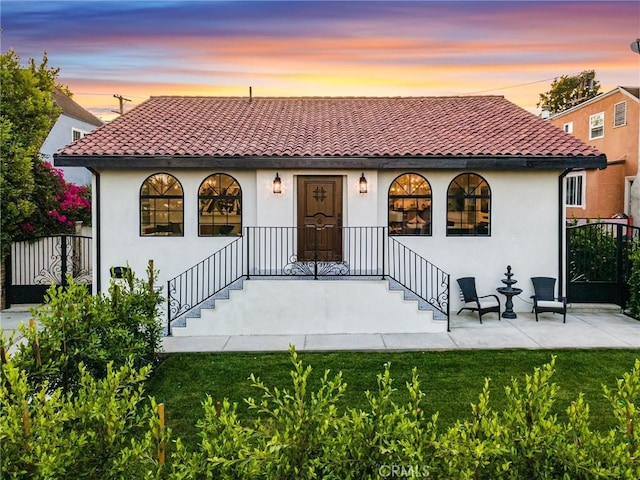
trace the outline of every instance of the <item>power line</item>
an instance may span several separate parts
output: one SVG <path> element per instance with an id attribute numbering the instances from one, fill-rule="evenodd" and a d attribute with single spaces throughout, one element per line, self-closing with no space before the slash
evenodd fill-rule
<path id="1" fill-rule="evenodd" d="M 521 84 L 502 87 L 489 89 L 487 90 L 470 92 L 461 94 L 459 95 L 468 95 L 484 93 L 495 91 L 508 89 L 521 87 L 549 81 L 556 80 L 559 76 L 555 76 L 550 78 L 549 78 L 531 82 L 523 83 Z M 580 77 L 582 72 L 576 74 L 570 75 L 562 75 L 560 76 L 572 77 Z"/>
<path id="2" fill-rule="evenodd" d="M 484 93 L 501 90 L 516 88 L 520 87 L 549 81 L 554 80 L 559 77 L 557 76 L 546 79 L 530 82 L 514 85 L 496 88 L 489 89 L 487 90 L 470 92 L 461 94 L 462 95 L 468 95 Z"/>
<path id="3" fill-rule="evenodd" d="M 72 92 L 74 96 L 77 95 L 81 95 L 102 96 L 110 96 L 113 94 L 107 93 L 100 93 L 80 92 Z M 128 95 L 132 98 L 137 99 L 146 99 L 149 97 L 141 96 L 134 96 Z"/>

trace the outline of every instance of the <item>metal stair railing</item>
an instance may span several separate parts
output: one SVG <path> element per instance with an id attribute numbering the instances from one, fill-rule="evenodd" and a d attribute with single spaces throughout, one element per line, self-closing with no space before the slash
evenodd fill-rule
<path id="1" fill-rule="evenodd" d="M 357 276 L 364 277 L 379 276 L 384 278 L 385 262 L 385 249 L 386 227 L 344 227 L 328 226 L 319 228 L 312 227 L 246 227 L 244 231 L 247 241 L 246 262 L 248 266 L 247 277 L 302 276 L 315 278 L 332 276 L 353 277 Z M 323 250 L 321 246 L 327 247 L 327 245 L 338 246 L 337 251 L 331 248 Z"/>
<path id="2" fill-rule="evenodd" d="M 243 277 L 288 276 L 309 276 L 316 279 L 320 276 L 356 276 L 363 277 L 378 276 L 383 279 L 387 276 L 446 316 L 449 332 L 449 302 L 450 276 L 445 272 L 388 234 L 387 227 L 338 227 L 333 229 L 342 244 L 342 254 L 340 259 L 318 258 L 318 252 L 314 252 L 311 260 L 302 260 L 297 257 L 297 244 L 301 234 L 322 235 L 323 229 L 302 232 L 296 227 L 244 227 L 243 235 L 177 276 L 167 281 L 167 334 L 171 335 L 171 323 L 175 320 Z"/>
<path id="3" fill-rule="evenodd" d="M 244 262 L 245 240 L 244 236 L 233 241 L 192 267 L 173 278 L 167 281 L 167 335 L 171 335 L 171 322 L 211 297 L 244 276 L 247 269 Z"/>
<path id="4" fill-rule="evenodd" d="M 392 237 L 388 237 L 389 242 L 388 251 L 388 276 L 445 315 L 447 319 L 447 331 L 450 331 L 450 304 L 449 300 L 450 284 L 450 275 L 418 254 L 402 243 Z"/>

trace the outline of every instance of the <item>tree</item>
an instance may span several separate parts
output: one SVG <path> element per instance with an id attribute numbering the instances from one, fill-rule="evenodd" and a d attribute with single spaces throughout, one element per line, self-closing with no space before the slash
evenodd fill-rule
<path id="1" fill-rule="evenodd" d="M 568 109 L 598 95 L 600 87 L 600 83 L 595 80 L 595 70 L 582 71 L 579 75 L 573 76 L 563 75 L 552 82 L 550 90 L 544 93 L 539 94 L 539 100 L 537 106 L 547 110 L 552 114 L 558 113 Z"/>
<path id="2" fill-rule="evenodd" d="M 1 55 L 0 64 L 1 68 L 2 100 L 2 117 L 11 121 L 14 127 L 12 138 L 28 149 L 28 153 L 36 154 L 39 150 L 60 113 L 60 109 L 55 105 L 51 93 L 56 86 L 67 88 L 56 83 L 59 68 L 49 67 L 46 52 L 38 66 L 34 59 L 30 59 L 27 68 L 21 66 L 20 58 L 12 49 Z"/>
<path id="3" fill-rule="evenodd" d="M 2 261 L 8 253 L 11 241 L 20 234 L 23 222 L 33 213 L 35 206 L 31 199 L 34 184 L 34 180 L 31 171 L 31 159 L 26 149 L 16 138 L 13 134 L 13 124 L 2 115 L 0 135 L 1 136 L 0 157 L 1 161 L 0 172 L 1 212 L 0 239 Z"/>
<path id="4" fill-rule="evenodd" d="M 34 59 L 30 59 L 26 67 L 22 66 L 19 57 L 12 49 L 0 56 L 0 81 L 2 85 L 1 134 L 0 155 L 2 159 L 0 174 L 0 186 L 2 194 L 0 205 L 1 256 L 4 261 L 12 241 L 44 234 L 73 232 L 73 221 L 81 220 L 86 221 L 90 218 L 90 194 L 85 187 L 77 187 L 64 181 L 62 174 L 40 158 L 39 150 L 61 112 L 53 100 L 51 93 L 55 86 L 68 93 L 68 89 L 57 82 L 59 68 L 49 67 L 46 52 L 38 65 Z"/>

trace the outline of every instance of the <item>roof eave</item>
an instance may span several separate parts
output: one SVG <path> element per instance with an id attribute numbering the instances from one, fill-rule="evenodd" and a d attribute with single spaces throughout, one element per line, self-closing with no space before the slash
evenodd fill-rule
<path id="1" fill-rule="evenodd" d="M 351 157 L 281 156 L 277 157 L 265 156 L 235 156 L 231 157 L 207 156 L 138 156 L 134 155 L 122 156 L 98 156 L 54 154 L 54 162 L 56 166 L 81 166 L 91 168 L 128 168 L 132 169 L 151 168 L 221 168 L 244 169 L 269 168 L 274 169 L 414 169 L 478 169 L 501 170 L 536 169 L 606 168 L 606 155 L 568 156 L 546 155 L 511 155 L 507 156 L 449 155 L 414 156 L 367 156 Z"/>

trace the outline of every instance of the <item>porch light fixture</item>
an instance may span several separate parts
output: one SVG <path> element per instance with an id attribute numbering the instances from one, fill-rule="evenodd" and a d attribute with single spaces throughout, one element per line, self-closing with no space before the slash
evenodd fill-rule
<path id="1" fill-rule="evenodd" d="M 276 173 L 276 177 L 273 181 L 273 193 L 276 194 L 281 194 L 282 192 L 282 182 L 280 176 L 279 178 L 279 173 Z"/>
<path id="2" fill-rule="evenodd" d="M 368 191 L 368 183 L 366 178 L 365 177 L 363 171 L 359 180 L 359 193 L 362 194 L 366 194 Z"/>

